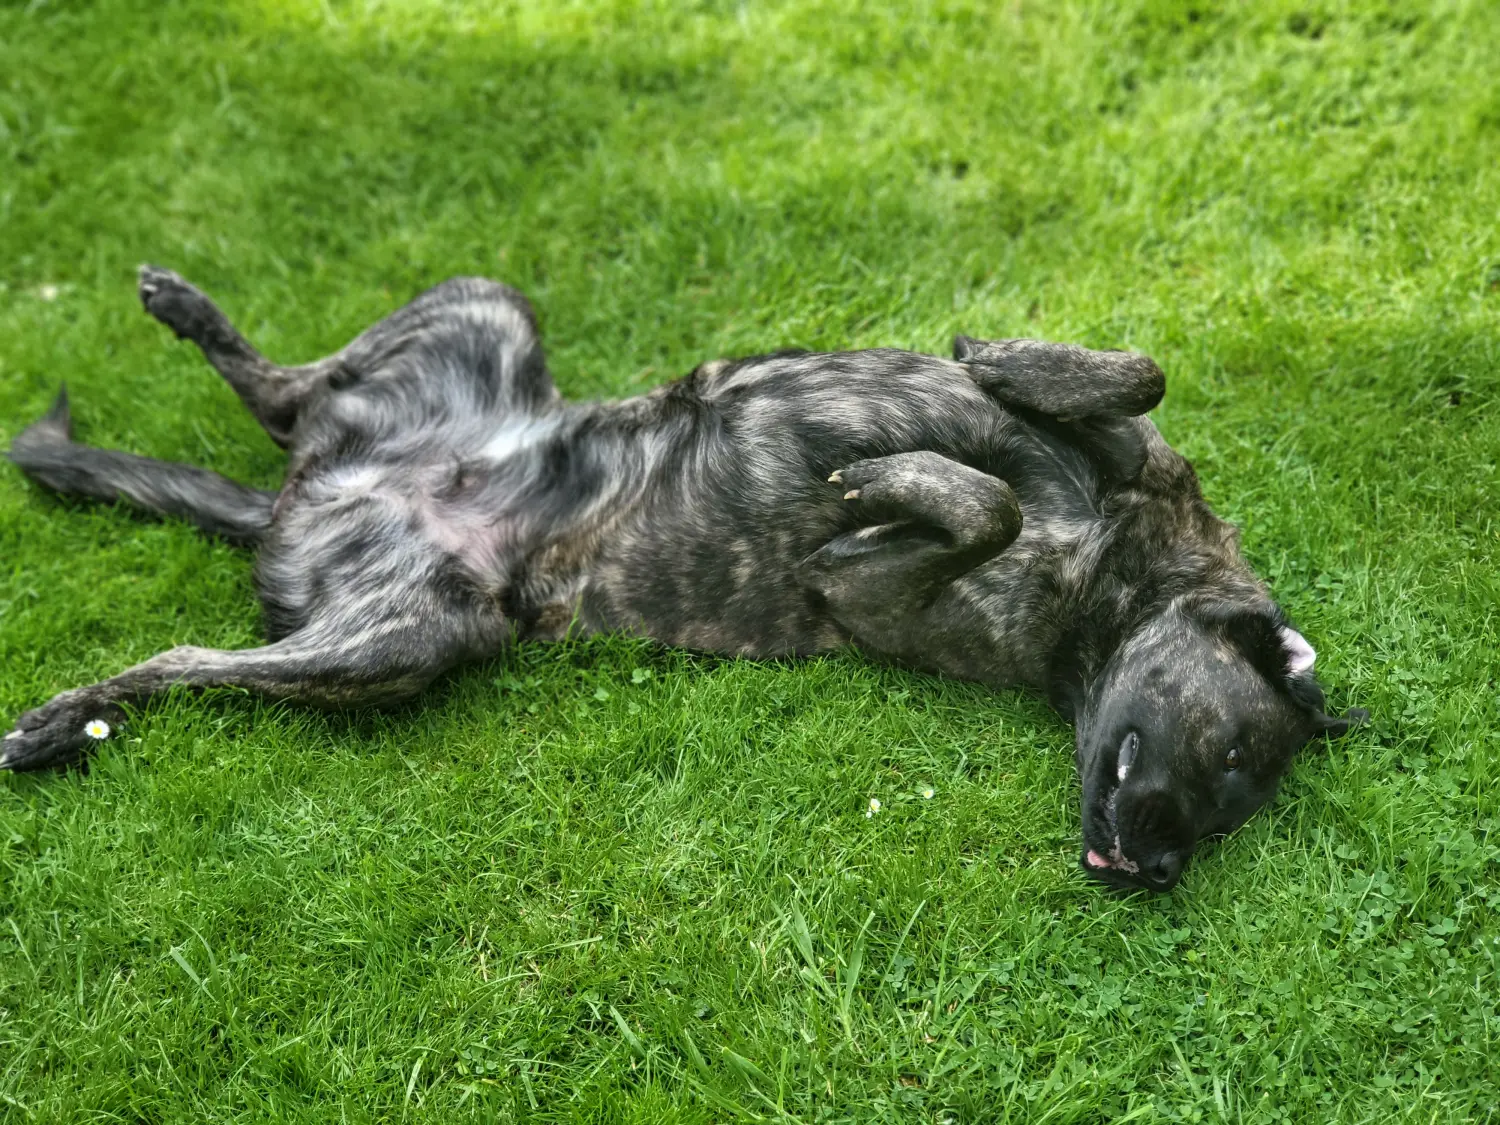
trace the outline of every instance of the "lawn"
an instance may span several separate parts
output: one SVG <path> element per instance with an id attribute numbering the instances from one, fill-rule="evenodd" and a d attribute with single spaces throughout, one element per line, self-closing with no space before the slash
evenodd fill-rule
<path id="1" fill-rule="evenodd" d="M 277 486 L 282 456 L 198 355 L 140 312 L 131 284 L 138 261 L 169 265 L 208 288 L 267 353 L 290 362 L 324 354 L 425 286 L 459 272 L 497 276 L 532 295 L 565 394 L 631 395 L 712 357 L 788 346 L 948 348 L 953 333 L 1035 336 L 1148 351 L 1169 374 L 1158 425 L 1196 463 L 1209 498 L 1316 649 L 1333 706 L 1371 708 L 1369 728 L 1303 754 L 1274 807 L 1202 855 L 1170 896 L 1117 898 L 1082 878 L 1071 730 L 1037 700 L 883 668 L 856 655 L 781 665 L 715 660 L 616 638 L 521 650 L 446 678 L 417 707 L 338 717 L 217 691 L 153 704 L 83 772 L 0 778 L 0 1120 L 23 1122 L 387 1121 L 1458 1122 L 1494 1120 L 1500 1056 L 1500 83 L 1500 7 L 1477 3 L 679 3 L 5 0 L 0 6 L 0 444 L 42 411 L 66 378 L 81 438 Z M 0 720 L 177 643 L 246 647 L 259 636 L 248 553 L 120 508 L 56 500 L 0 465 Z"/>

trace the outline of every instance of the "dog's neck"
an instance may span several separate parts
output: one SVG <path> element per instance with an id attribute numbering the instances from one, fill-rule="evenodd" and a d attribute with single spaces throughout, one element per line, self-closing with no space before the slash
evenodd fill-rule
<path id="1" fill-rule="evenodd" d="M 1078 716 L 1094 684 L 1123 645 L 1168 612 L 1179 599 L 1196 595 L 1227 598 L 1267 597 L 1265 589 L 1238 552 L 1238 530 L 1214 516 L 1195 489 L 1188 498 L 1137 495 L 1136 502 L 1117 515 L 1108 528 L 1109 541 L 1092 570 L 1060 595 L 1057 618 L 1062 624 L 1049 654 L 1048 697 L 1054 708 L 1072 720 Z M 1191 520 L 1166 509 L 1185 503 L 1191 510 Z M 1178 528 L 1177 536 L 1165 534 L 1166 527 Z"/>

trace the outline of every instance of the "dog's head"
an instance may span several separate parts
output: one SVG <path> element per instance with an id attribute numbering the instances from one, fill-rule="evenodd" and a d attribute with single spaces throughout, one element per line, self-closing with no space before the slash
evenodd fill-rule
<path id="1" fill-rule="evenodd" d="M 1324 714 L 1324 697 L 1313 670 L 1315 652 L 1269 600 L 1249 605 L 1205 598 L 1180 602 L 1145 625 L 1120 646 L 1090 690 L 1078 717 L 1077 763 L 1082 781 L 1083 867 L 1093 877 L 1119 887 L 1165 891 L 1175 885 L 1200 839 L 1233 831 L 1272 798 L 1296 751 L 1312 737 L 1341 735 L 1368 715 L 1354 710 L 1341 719 Z"/>

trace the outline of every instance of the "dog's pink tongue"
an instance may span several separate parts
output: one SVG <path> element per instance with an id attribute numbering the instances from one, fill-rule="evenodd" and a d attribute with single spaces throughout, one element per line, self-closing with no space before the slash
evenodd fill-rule
<path id="1" fill-rule="evenodd" d="M 1086 855 L 1086 862 L 1091 866 L 1101 868 L 1108 868 L 1112 866 L 1111 861 L 1090 848 Z"/>

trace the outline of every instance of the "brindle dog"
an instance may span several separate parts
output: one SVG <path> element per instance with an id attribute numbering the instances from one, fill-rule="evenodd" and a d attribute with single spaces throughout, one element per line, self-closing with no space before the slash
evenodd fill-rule
<path id="1" fill-rule="evenodd" d="M 1295 750 L 1314 736 L 1342 733 L 1361 716 L 1327 717 L 1309 648 L 1237 553 L 1237 533 L 1208 510 L 1191 467 L 1143 416 L 1165 391 L 1160 369 L 1147 357 L 1031 341 L 957 339 L 954 361 L 892 349 L 832 354 L 785 353 L 704 364 L 684 379 L 638 398 L 612 403 L 564 403 L 549 378 L 530 304 L 515 290 L 483 279 L 453 279 L 420 296 L 330 357 L 299 367 L 276 366 L 253 349 L 209 298 L 169 270 L 143 268 L 139 292 L 147 311 L 201 349 L 291 459 L 279 494 L 245 487 L 210 472 L 73 443 L 65 392 L 49 414 L 16 437 L 9 457 L 34 479 L 60 492 L 131 502 L 259 550 L 256 572 L 270 643 L 244 652 L 177 647 L 103 682 L 68 691 L 22 716 L 0 746 L 0 766 L 23 770 L 72 761 L 121 710 L 173 685 L 230 685 L 325 706 L 381 704 L 413 696 L 448 667 L 497 654 L 513 639 L 628 629 L 672 645 L 757 657 L 820 653 L 851 643 L 896 661 L 966 679 L 1038 690 L 1077 725 L 1077 764 L 1082 780 L 1083 870 L 1112 885 L 1170 889 L 1200 838 L 1233 830 L 1271 797 Z"/>

